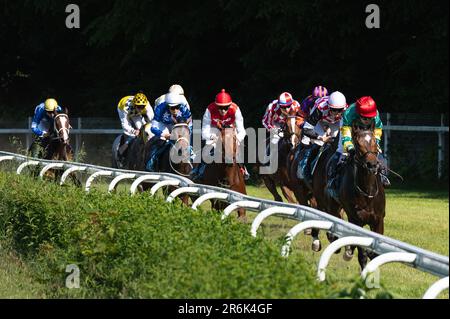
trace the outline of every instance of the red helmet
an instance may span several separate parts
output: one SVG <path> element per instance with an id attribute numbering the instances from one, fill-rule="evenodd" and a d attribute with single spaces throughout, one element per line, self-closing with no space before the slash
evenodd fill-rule
<path id="1" fill-rule="evenodd" d="M 291 94 L 287 92 L 283 92 L 279 97 L 278 101 L 278 105 L 282 108 L 287 108 L 291 106 L 293 102 L 293 99 Z"/>
<path id="2" fill-rule="evenodd" d="M 356 110 L 359 115 L 363 117 L 369 118 L 373 118 L 377 116 L 377 107 L 375 102 L 372 97 L 368 96 L 364 96 L 357 100 L 356 105 Z"/>
<path id="3" fill-rule="evenodd" d="M 228 106 L 232 104 L 232 100 L 230 94 L 225 91 L 225 89 L 222 89 L 220 93 L 217 94 L 215 100 L 215 104 L 218 106 Z"/>

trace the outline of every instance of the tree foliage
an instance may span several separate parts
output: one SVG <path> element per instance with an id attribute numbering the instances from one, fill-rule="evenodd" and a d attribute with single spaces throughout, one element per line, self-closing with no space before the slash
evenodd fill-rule
<path id="1" fill-rule="evenodd" d="M 314 85 L 324 85 L 333 90 L 341 90 L 351 102 L 361 95 L 372 95 L 383 111 L 400 112 L 445 111 L 448 98 L 448 1 L 427 2 L 420 0 L 377 1 L 381 11 L 381 29 L 367 29 L 365 25 L 367 3 L 359 1 L 329 0 L 314 1 L 284 0 L 277 1 L 263 0 L 165 1 L 161 0 L 141 1 L 137 0 L 111 1 L 85 0 L 81 5 L 81 29 L 68 30 L 65 26 L 67 1 L 12 1 L 0 0 L 2 14 L 0 36 L 3 45 L 0 55 L 1 104 L 15 107 L 22 116 L 30 113 L 34 105 L 47 95 L 55 95 L 77 115 L 115 116 L 115 105 L 120 97 L 141 89 L 154 99 L 163 94 L 172 83 L 179 83 L 184 86 L 196 116 L 200 116 L 206 106 L 223 87 L 230 91 L 238 104 L 244 109 L 248 124 L 257 125 L 266 105 L 283 91 L 291 91 L 298 100 L 309 94 Z"/>

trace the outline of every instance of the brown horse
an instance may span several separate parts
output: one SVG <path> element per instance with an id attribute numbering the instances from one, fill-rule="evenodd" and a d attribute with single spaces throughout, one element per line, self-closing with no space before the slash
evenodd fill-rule
<path id="1" fill-rule="evenodd" d="M 69 133 L 71 128 L 68 115 L 66 111 L 66 113 L 61 113 L 55 116 L 54 121 L 54 134 L 49 145 L 49 151 L 47 154 L 47 159 L 59 160 L 64 161 L 69 161 L 73 160 L 74 155 L 72 147 L 70 145 Z"/>
<path id="2" fill-rule="evenodd" d="M 74 157 L 74 153 L 72 148 L 70 144 L 70 131 L 71 127 L 68 115 L 67 109 L 65 109 L 64 112 L 59 114 L 54 117 L 53 131 L 50 136 L 50 141 L 44 153 L 44 159 L 51 160 L 68 161 L 72 161 Z M 69 177 L 76 186 L 81 186 L 79 179 L 73 174 Z M 61 177 L 61 172 L 57 170 L 53 176 L 55 180 Z"/>
<path id="3" fill-rule="evenodd" d="M 225 186 L 234 191 L 246 194 L 246 187 L 244 177 L 238 162 L 239 155 L 237 139 L 235 129 L 232 127 L 224 127 L 220 130 L 221 134 L 213 152 L 221 152 L 221 157 L 219 161 L 214 161 L 211 163 L 206 165 L 204 173 L 201 179 L 201 182 L 208 185 L 219 186 Z M 224 204 L 218 201 L 213 201 L 213 208 L 217 210 L 222 210 L 226 207 Z M 238 215 L 239 219 L 245 219 L 245 209 L 238 209 Z M 206 150 L 210 149 L 213 145 L 207 146 L 206 145 Z"/>
<path id="4" fill-rule="evenodd" d="M 384 233 L 384 226 L 385 208 L 386 204 L 384 188 L 379 174 L 381 165 L 378 159 L 378 147 L 374 133 L 373 127 L 370 129 L 362 129 L 355 126 L 352 129 L 353 142 L 355 146 L 355 151 L 344 166 L 342 170 L 338 193 L 340 202 L 346 213 L 350 222 L 361 227 L 368 225 L 372 231 L 382 234 Z M 368 257 L 373 258 L 377 256 L 373 253 L 368 253 L 366 249 L 358 247 L 358 260 L 362 270 L 366 266 Z M 351 260 L 355 247 L 348 247 L 346 250 L 346 258 Z"/>
<path id="5" fill-rule="evenodd" d="M 289 114 L 285 123 L 280 131 L 282 132 L 282 137 L 278 143 L 278 169 L 274 174 L 270 175 L 263 174 L 261 176 L 266 186 L 273 196 L 275 201 L 283 202 L 283 200 L 277 190 L 277 186 L 280 186 L 282 193 L 289 203 L 296 203 L 296 191 L 295 186 L 292 182 L 290 171 L 291 164 L 294 158 L 295 149 L 299 143 L 299 141 L 301 134 L 301 125 L 304 121 L 303 117 L 296 116 L 295 114 Z"/>
<path id="6" fill-rule="evenodd" d="M 312 193 L 314 200 L 316 209 L 326 212 L 338 218 L 343 218 L 341 213 L 342 209 L 340 204 L 331 199 L 328 195 L 326 187 L 327 185 L 327 165 L 334 153 L 336 149 L 335 143 L 326 143 L 318 149 L 317 159 L 312 168 Z M 319 234 L 319 229 L 311 229 L 311 235 L 313 238 L 312 249 L 315 251 L 321 251 L 321 243 L 318 236 Z M 332 242 L 337 239 L 335 236 L 328 232 L 327 233 L 327 237 L 330 242 Z"/>

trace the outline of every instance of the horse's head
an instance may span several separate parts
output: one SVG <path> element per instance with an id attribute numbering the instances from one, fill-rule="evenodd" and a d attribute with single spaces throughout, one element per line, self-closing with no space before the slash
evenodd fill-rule
<path id="1" fill-rule="evenodd" d="M 284 137 L 289 140 L 290 146 L 292 150 L 298 145 L 300 138 L 302 129 L 301 128 L 302 123 L 303 125 L 304 119 L 298 115 L 296 110 L 292 108 L 282 109 L 282 112 L 286 119 L 283 129 L 284 133 Z"/>
<path id="2" fill-rule="evenodd" d="M 379 168 L 378 153 L 378 147 L 374 133 L 373 127 L 368 129 L 367 128 L 363 128 L 356 126 L 352 126 L 352 135 L 353 143 L 355 146 L 355 162 L 360 165 L 374 175 L 378 172 Z"/>
<path id="3" fill-rule="evenodd" d="M 71 127 L 69 122 L 69 118 L 67 114 L 62 113 L 57 115 L 56 115 L 54 119 L 54 129 L 56 133 L 57 137 L 63 144 L 68 145 L 69 143 L 69 135 L 70 129 Z"/>
<path id="4" fill-rule="evenodd" d="M 224 162 L 228 164 L 231 164 L 235 162 L 237 158 L 238 151 L 238 147 L 236 134 L 235 129 L 233 126 L 227 125 L 223 125 L 221 131 L 221 135 L 222 153 L 224 158 Z"/>
<path id="5" fill-rule="evenodd" d="M 171 141 L 174 141 L 173 147 L 171 151 L 171 161 L 174 163 L 190 163 L 191 150 L 190 149 L 190 131 L 188 123 L 180 123 L 173 126 L 171 134 Z M 177 157 L 177 159 L 173 158 L 172 159 L 173 155 Z"/>

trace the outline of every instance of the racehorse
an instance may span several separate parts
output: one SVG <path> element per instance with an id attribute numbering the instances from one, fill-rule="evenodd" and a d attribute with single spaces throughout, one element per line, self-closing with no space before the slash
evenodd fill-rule
<path id="1" fill-rule="evenodd" d="M 178 123 L 173 126 L 170 140 L 159 140 L 155 141 L 156 137 L 146 143 L 145 147 L 144 156 L 145 160 L 149 158 L 150 149 L 153 143 L 160 143 L 159 155 L 157 156 L 157 160 L 155 164 L 155 172 L 162 172 L 180 175 L 185 177 L 189 177 L 192 169 L 191 156 L 190 133 L 190 129 L 188 123 Z M 189 195 L 185 195 L 180 197 L 183 203 L 188 205 Z M 173 187 L 169 187 L 169 191 L 175 190 Z"/>
<path id="2" fill-rule="evenodd" d="M 117 136 L 113 143 L 112 150 L 112 167 L 115 168 L 143 171 L 145 168 L 145 154 L 144 150 L 148 137 L 145 129 L 141 129 L 139 135 L 131 142 L 126 151 L 125 158 L 121 161 L 119 160 L 118 155 L 119 146 L 121 142 L 125 137 L 123 134 Z"/>
<path id="3" fill-rule="evenodd" d="M 238 162 L 239 157 L 237 136 L 236 135 L 235 128 L 231 126 L 223 126 L 220 130 L 220 134 L 219 138 L 216 142 L 214 152 L 221 152 L 221 159 L 206 165 L 201 181 L 204 184 L 216 186 L 220 185 L 226 186 L 231 190 L 247 195 L 244 177 Z M 218 201 L 213 201 L 213 208 L 217 210 L 222 210 L 226 207 L 224 204 Z M 238 209 L 238 218 L 245 221 L 245 209 Z M 206 150 L 210 149 L 213 145 L 207 145 Z"/>
<path id="4" fill-rule="evenodd" d="M 315 208 L 328 213 L 338 218 L 343 218 L 342 213 L 341 215 L 342 207 L 337 203 L 329 198 L 326 187 L 327 185 L 327 165 L 336 150 L 336 142 L 338 139 L 333 143 L 326 143 L 319 148 L 312 169 L 312 193 L 314 200 Z M 311 229 L 311 236 L 313 237 L 312 248 L 316 252 L 321 250 L 321 243 L 319 237 L 319 229 Z M 332 242 L 337 239 L 335 236 L 328 232 L 327 233 L 328 242 Z M 339 249 L 337 253 L 341 252 Z"/>
<path id="5" fill-rule="evenodd" d="M 155 167 L 155 172 L 164 172 L 181 175 L 182 176 L 189 177 L 192 169 L 191 158 L 190 131 L 189 127 L 187 123 L 178 123 L 173 126 L 170 140 L 165 140 L 155 141 L 161 144 Z M 153 140 L 147 143 L 145 149 L 145 158 L 148 158 L 151 145 L 156 142 Z"/>
<path id="6" fill-rule="evenodd" d="M 56 115 L 53 120 L 53 127 L 51 127 L 48 144 L 45 149 L 41 150 L 40 154 L 42 158 L 48 160 L 69 161 L 73 161 L 74 155 L 73 149 L 70 144 L 70 131 L 71 127 L 68 114 L 66 107 L 62 112 Z M 69 175 L 71 179 L 76 186 L 81 186 L 81 182 L 73 175 Z M 61 172 L 57 171 L 54 176 L 55 180 L 62 176 Z"/>
<path id="7" fill-rule="evenodd" d="M 338 183 L 337 187 L 338 201 L 330 198 L 327 193 L 323 195 L 324 205 L 328 208 L 328 212 L 336 216 L 342 207 L 345 211 L 349 222 L 362 227 L 368 224 L 371 230 L 380 234 L 384 234 L 384 222 L 386 202 L 384 188 L 379 174 L 381 162 L 378 159 L 379 150 L 374 133 L 373 125 L 368 129 L 358 127 L 354 125 L 352 128 L 352 139 L 355 147 L 348 159 L 338 170 Z M 365 248 L 358 247 L 358 260 L 362 270 L 366 266 L 368 257 L 372 259 L 377 255 L 369 252 Z M 353 256 L 355 247 L 346 247 L 344 255 L 344 260 L 350 260 Z M 330 201 L 335 201 L 335 203 L 330 203 Z"/>
<path id="8" fill-rule="evenodd" d="M 294 151 L 298 144 L 301 134 L 301 125 L 304 119 L 293 114 L 289 114 L 285 123 L 280 130 L 282 136 L 278 143 L 278 169 L 273 175 L 262 174 L 261 176 L 266 186 L 273 196 L 275 201 L 283 202 L 283 200 L 277 190 L 277 186 L 280 186 L 283 194 L 289 203 L 296 203 L 295 191 L 295 187 L 290 176 L 290 167 L 294 157 Z"/>

